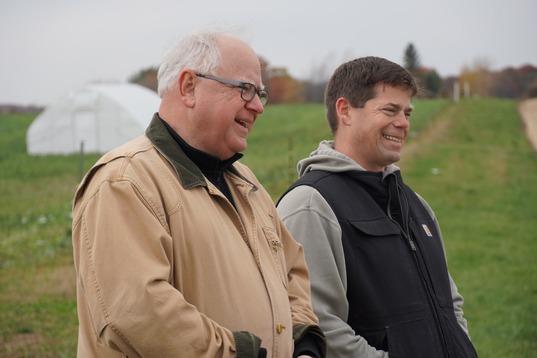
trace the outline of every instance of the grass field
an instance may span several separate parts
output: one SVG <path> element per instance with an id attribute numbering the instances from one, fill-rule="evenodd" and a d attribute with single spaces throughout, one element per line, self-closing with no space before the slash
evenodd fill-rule
<path id="1" fill-rule="evenodd" d="M 418 100 L 412 120 L 412 132 L 400 164 L 407 182 L 430 202 L 441 222 L 451 272 L 466 300 L 465 311 L 473 340 L 481 357 L 537 357 L 537 186 L 537 154 L 532 151 L 524 135 L 514 100 L 479 99 L 452 104 L 445 100 Z M 0 120 L 0 357 L 75 357 L 77 330 L 75 284 L 70 233 L 70 210 L 72 196 L 80 178 L 81 167 L 84 172 L 97 159 L 96 155 L 87 156 L 81 164 L 78 156 L 29 157 L 25 152 L 25 132 L 34 115 L 1 115 Z M 275 199 L 296 178 L 295 163 L 315 149 L 319 141 L 329 137 L 322 105 L 270 105 L 249 138 L 250 145 L 242 161 L 251 167 Z"/>

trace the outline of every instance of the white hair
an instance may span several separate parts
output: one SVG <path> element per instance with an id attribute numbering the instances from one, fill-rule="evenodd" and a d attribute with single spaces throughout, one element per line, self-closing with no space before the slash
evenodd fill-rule
<path id="1" fill-rule="evenodd" d="M 239 38 L 237 31 L 224 31 L 213 29 L 206 29 L 197 32 L 193 32 L 178 40 L 171 44 L 165 52 L 157 74 L 158 86 L 158 93 L 161 98 L 168 92 L 175 89 L 178 84 L 178 77 L 182 70 L 189 69 L 203 73 L 209 73 L 214 72 L 221 62 L 221 54 L 217 43 L 220 38 L 227 36 Z"/>

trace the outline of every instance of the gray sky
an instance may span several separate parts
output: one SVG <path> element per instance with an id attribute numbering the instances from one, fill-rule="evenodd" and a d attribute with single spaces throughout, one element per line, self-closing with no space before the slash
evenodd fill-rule
<path id="1" fill-rule="evenodd" d="M 0 103 L 46 105 L 54 101 L 74 87 L 97 81 L 124 81 L 142 69 L 158 65 L 165 48 L 176 37 L 205 26 L 239 26 L 248 28 L 248 40 L 258 54 L 266 59 L 271 67 L 286 67 L 294 78 L 305 79 L 327 77 L 341 63 L 353 58 L 369 55 L 381 56 L 401 64 L 405 47 L 411 42 L 417 49 L 422 65 L 436 69 L 441 76 L 457 75 L 464 66 L 472 66 L 479 62 L 488 64 L 490 70 L 499 70 L 509 66 L 517 67 L 524 64 L 537 65 L 537 0 L 381 0 L 281 0 L 249 1 L 233 0 L 219 1 L 191 0 L 0 0 Z"/>

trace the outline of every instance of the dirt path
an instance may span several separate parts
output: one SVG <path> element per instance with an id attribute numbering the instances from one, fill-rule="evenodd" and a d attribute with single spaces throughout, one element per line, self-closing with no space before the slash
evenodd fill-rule
<path id="1" fill-rule="evenodd" d="M 524 123 L 526 133 L 533 147 L 537 152 L 537 98 L 533 98 L 520 102 L 518 109 Z"/>
<path id="2" fill-rule="evenodd" d="M 437 118 L 419 134 L 416 138 L 412 138 L 409 142 L 404 145 L 401 155 L 401 160 L 395 164 L 407 171 L 409 166 L 410 159 L 420 152 L 428 152 L 430 147 L 432 146 L 445 135 L 446 132 L 451 124 L 450 118 L 456 115 L 453 111 L 457 110 L 455 106 L 449 106 L 447 110 L 443 111 L 439 118 Z"/>

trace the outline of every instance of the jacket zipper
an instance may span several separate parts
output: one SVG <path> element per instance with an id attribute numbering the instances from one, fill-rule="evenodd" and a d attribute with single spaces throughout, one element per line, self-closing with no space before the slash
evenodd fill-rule
<path id="1" fill-rule="evenodd" d="M 416 245 L 410 233 L 410 227 L 409 225 L 412 220 L 410 217 L 408 200 L 405 193 L 397 181 L 397 194 L 401 193 L 401 198 L 404 203 L 399 203 L 405 206 L 405 209 L 403 217 L 403 221 L 406 227 L 402 228 L 400 224 L 389 215 L 390 219 L 400 228 L 401 232 L 412 250 L 415 261 L 426 290 L 430 305 L 435 318 L 438 331 L 441 341 L 443 342 L 445 354 L 449 354 L 447 349 L 447 345 L 437 308 L 431 290 L 429 281 L 423 271 L 418 254 Z"/>

